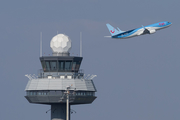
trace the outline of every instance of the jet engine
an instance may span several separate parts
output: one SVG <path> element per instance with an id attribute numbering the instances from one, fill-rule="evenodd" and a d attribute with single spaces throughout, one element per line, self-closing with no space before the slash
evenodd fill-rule
<path id="1" fill-rule="evenodd" d="M 149 30 L 149 34 L 152 34 L 156 32 L 155 28 L 154 30 Z"/>

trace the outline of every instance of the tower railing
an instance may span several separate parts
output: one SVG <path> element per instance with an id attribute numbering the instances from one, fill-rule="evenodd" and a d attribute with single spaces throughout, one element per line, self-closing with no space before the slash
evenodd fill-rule
<path id="1" fill-rule="evenodd" d="M 74 78 L 72 79 L 77 78 L 82 78 L 84 75 L 84 70 L 83 69 L 75 70 L 63 70 L 63 72 L 59 71 L 61 70 L 57 71 L 54 71 L 50 70 L 45 72 L 43 69 L 39 69 L 41 70 L 38 70 L 38 78 L 48 78 L 48 76 L 52 76 L 52 78 L 61 78 L 59 77 L 64 76 L 64 78 L 72 78 L 70 79 Z"/>
<path id="2" fill-rule="evenodd" d="M 79 73 L 84 73 L 84 70 L 82 69 L 50 69 L 42 70 L 44 69 L 40 69 L 37 71 L 46 72 L 66 72 Z"/>

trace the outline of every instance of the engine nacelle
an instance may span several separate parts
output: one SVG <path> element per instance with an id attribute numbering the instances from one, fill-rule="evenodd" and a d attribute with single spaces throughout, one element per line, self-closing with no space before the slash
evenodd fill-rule
<path id="1" fill-rule="evenodd" d="M 149 33 L 152 34 L 156 32 L 156 30 L 149 30 Z"/>

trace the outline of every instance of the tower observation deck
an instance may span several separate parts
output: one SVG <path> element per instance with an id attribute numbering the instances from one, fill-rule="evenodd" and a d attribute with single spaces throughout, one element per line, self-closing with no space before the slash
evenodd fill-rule
<path id="1" fill-rule="evenodd" d="M 83 104 L 89 104 L 93 102 L 96 98 L 95 94 L 96 90 L 95 86 L 93 82 L 93 78 L 97 76 L 95 75 L 89 75 L 85 77 L 84 71 L 80 69 L 80 66 L 83 58 L 81 57 L 71 56 L 69 55 L 69 51 L 71 48 L 71 40 L 66 35 L 62 34 L 59 34 L 52 38 L 50 45 L 52 49 L 53 53 L 53 56 L 42 56 L 41 55 L 40 60 L 42 67 L 43 68 L 38 71 L 38 76 L 34 75 L 26 75 L 29 79 L 29 80 L 25 89 L 26 93 L 25 97 L 30 103 L 43 104 L 51 105 L 51 120 L 66 120 L 68 116 L 70 119 L 70 112 L 69 112 L 67 117 L 66 113 L 67 109 L 70 110 L 70 106 L 72 105 Z M 67 105 L 67 99 L 69 99 L 68 104 L 70 105 Z"/>

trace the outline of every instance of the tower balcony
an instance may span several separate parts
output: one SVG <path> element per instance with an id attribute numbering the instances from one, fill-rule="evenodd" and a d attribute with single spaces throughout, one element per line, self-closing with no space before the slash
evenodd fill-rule
<path id="1" fill-rule="evenodd" d="M 41 69 L 39 70 L 38 71 L 38 78 L 54 78 L 52 79 L 60 78 L 67 79 L 65 78 L 70 79 L 74 79 L 79 78 L 79 79 L 84 77 L 84 70 L 83 69 L 73 70 L 63 70 L 63 72 L 60 70 L 53 70 L 55 71 L 50 70 L 45 72 L 43 71 L 45 70 Z"/>

